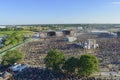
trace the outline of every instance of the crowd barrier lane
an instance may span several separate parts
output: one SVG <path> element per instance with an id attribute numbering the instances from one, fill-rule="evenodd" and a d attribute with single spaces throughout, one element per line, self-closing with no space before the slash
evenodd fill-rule
<path id="1" fill-rule="evenodd" d="M 18 48 L 23 45 L 32 41 L 32 39 L 27 39 L 29 40 L 26 40 L 23 42 L 11 47 L 1 52 L 0 51 L 0 56 L 1 56 L 5 55 L 7 51 L 12 50 Z"/>

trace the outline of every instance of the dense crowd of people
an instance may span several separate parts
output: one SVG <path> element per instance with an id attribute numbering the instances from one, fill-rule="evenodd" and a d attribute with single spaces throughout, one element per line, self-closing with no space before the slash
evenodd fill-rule
<path id="1" fill-rule="evenodd" d="M 75 77 L 61 74 L 55 74 L 48 70 L 49 71 L 47 71 L 43 69 L 38 69 L 38 65 L 43 67 L 44 66 L 43 62 L 44 64 L 43 60 L 49 50 L 53 49 L 57 49 L 66 54 L 68 57 L 72 55 L 76 55 L 78 57 L 82 54 L 87 53 L 87 50 L 82 48 L 79 46 L 74 44 L 74 43 L 79 42 L 86 41 L 84 40 L 91 39 L 96 39 L 96 41 L 99 45 L 99 47 L 96 51 L 95 49 L 93 53 L 94 54 L 99 58 L 100 66 L 112 64 L 118 65 L 119 66 L 118 71 L 120 68 L 120 59 L 119 61 L 120 54 L 120 50 L 119 52 L 120 46 L 120 38 L 100 38 L 94 35 L 79 35 L 81 36 L 77 36 L 77 41 L 73 42 L 68 42 L 64 41 L 64 38 L 66 37 L 60 37 L 48 38 L 41 40 L 34 41 L 27 44 L 19 48 L 19 50 L 26 54 L 26 57 L 24 61 L 29 64 L 37 67 L 37 68 L 33 68 L 33 67 L 26 70 L 22 73 L 18 75 L 17 74 L 16 80 L 48 80 L 53 80 L 51 79 L 58 80 L 78 80 L 79 77 L 73 76 Z M 94 80 L 93 77 L 92 79 L 88 79 L 90 80 Z M 81 80 L 83 80 L 82 78 Z M 87 80 L 86 78 L 85 80 Z"/>
<path id="2" fill-rule="evenodd" d="M 57 49 L 64 53 L 68 55 L 78 55 L 78 53 L 83 53 L 84 50 L 80 47 L 72 43 L 71 43 L 64 41 L 64 37 L 60 38 L 54 38 L 44 39 L 44 41 L 35 41 L 27 44 L 23 46 L 18 50 L 21 50 L 24 54 L 25 52 L 26 56 L 25 61 L 29 61 L 27 62 L 33 65 L 38 65 L 42 63 L 43 61 L 43 59 L 48 51 L 52 49 Z"/>
<path id="3" fill-rule="evenodd" d="M 102 38 L 104 39 L 99 39 L 97 40 L 100 46 L 99 47 L 99 51 L 97 52 L 97 56 L 100 60 L 100 62 L 102 65 L 106 65 L 113 64 L 117 66 L 119 66 L 118 71 L 120 68 L 120 59 L 119 61 L 120 55 L 120 38 Z"/>
<path id="4" fill-rule="evenodd" d="M 15 76 L 15 80 L 97 80 L 93 77 L 90 78 L 86 77 L 82 77 L 75 75 L 71 75 L 60 73 L 55 73 L 50 70 L 43 69 L 32 67 L 33 68 L 28 68 L 24 70 L 24 71 L 19 74 Z M 99 78 L 98 80 L 100 80 Z"/>
<path id="5" fill-rule="evenodd" d="M 24 54 L 25 52 L 26 56 L 25 61 L 30 64 L 34 65 L 38 65 L 43 63 L 43 59 L 46 55 L 47 52 L 52 49 L 57 49 L 64 53 L 68 55 L 77 55 L 79 57 L 78 55 L 85 53 L 87 53 L 86 49 L 84 49 L 79 46 L 74 44 L 74 41 L 73 43 L 71 42 L 65 42 L 64 39 L 66 37 L 55 37 L 53 38 L 48 38 L 41 41 L 42 40 L 35 41 L 27 44 L 23 46 L 18 50 L 21 50 Z M 88 39 L 96 39 L 96 40 L 99 45 L 99 49 L 94 51 L 93 53 L 100 59 L 101 63 L 106 64 L 106 63 L 111 64 L 118 64 L 120 63 L 119 60 L 120 55 L 119 51 L 120 47 L 120 39 L 118 38 L 99 38 L 93 35 L 79 35 L 81 36 L 77 36 L 77 41 L 75 42 L 80 42 L 84 41 Z"/>

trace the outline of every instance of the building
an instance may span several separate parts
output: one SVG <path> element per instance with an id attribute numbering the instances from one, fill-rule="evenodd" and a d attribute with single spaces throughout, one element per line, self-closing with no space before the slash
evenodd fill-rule
<path id="1" fill-rule="evenodd" d="M 93 30 L 87 33 L 90 34 L 96 34 L 97 35 L 103 33 L 110 33 L 108 31 L 104 30 Z"/>
<path id="2" fill-rule="evenodd" d="M 45 32 L 40 32 L 40 38 L 42 39 L 47 37 L 47 33 Z"/>
<path id="3" fill-rule="evenodd" d="M 31 37 L 36 38 L 40 38 L 40 34 L 38 33 L 36 33 Z"/>
<path id="4" fill-rule="evenodd" d="M 70 42 L 73 42 L 77 40 L 77 38 L 75 37 L 67 37 L 63 40 Z"/>
<path id="5" fill-rule="evenodd" d="M 63 33 L 60 31 L 56 31 L 56 36 L 58 37 L 63 36 Z"/>
<path id="6" fill-rule="evenodd" d="M 75 32 L 74 30 L 62 30 L 63 34 L 63 36 L 74 36 Z"/>
<path id="7" fill-rule="evenodd" d="M 110 32 L 106 30 L 101 30 L 103 31 L 99 30 L 93 30 L 90 32 L 87 33 L 89 34 L 96 35 L 101 38 L 112 38 L 116 37 L 117 34 L 112 32 Z"/>
<path id="8" fill-rule="evenodd" d="M 49 31 L 40 32 L 39 34 L 39 32 L 34 34 L 33 37 L 34 38 L 42 38 L 40 39 L 50 37 L 54 37 L 67 36 L 75 36 L 75 31 L 73 30 L 61 30 L 57 31 L 51 30 L 47 30 Z"/>
<path id="9" fill-rule="evenodd" d="M 112 38 L 116 37 L 117 34 L 110 32 L 108 33 L 101 33 L 97 36 L 99 37 L 104 38 Z"/>
<path id="10" fill-rule="evenodd" d="M 47 31 L 47 35 L 48 37 L 52 37 L 56 36 L 56 31 L 55 31 L 49 30 L 51 31 Z"/>

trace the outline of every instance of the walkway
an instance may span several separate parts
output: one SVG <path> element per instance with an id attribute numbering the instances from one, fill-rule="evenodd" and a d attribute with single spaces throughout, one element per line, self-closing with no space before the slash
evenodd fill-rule
<path id="1" fill-rule="evenodd" d="M 12 50 L 18 48 L 23 45 L 27 43 L 32 42 L 32 40 L 28 39 L 30 40 L 27 40 L 14 46 L 7 49 L 1 52 L 0 51 L 0 56 L 1 56 L 5 55 L 7 51 Z"/>

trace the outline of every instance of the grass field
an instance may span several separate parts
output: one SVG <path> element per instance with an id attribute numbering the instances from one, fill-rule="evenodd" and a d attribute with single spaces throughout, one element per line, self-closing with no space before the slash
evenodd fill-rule
<path id="1" fill-rule="evenodd" d="M 107 31 L 114 32 L 120 31 L 120 28 L 112 28 Z"/>

